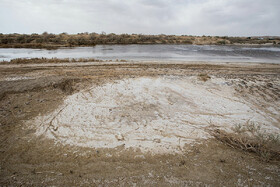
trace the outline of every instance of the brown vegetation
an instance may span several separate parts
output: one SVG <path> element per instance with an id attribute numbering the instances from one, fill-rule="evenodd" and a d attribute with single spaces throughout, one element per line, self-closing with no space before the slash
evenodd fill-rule
<path id="1" fill-rule="evenodd" d="M 235 126 L 234 131 L 234 133 L 230 133 L 217 129 L 215 129 L 212 133 L 213 136 L 218 140 L 233 148 L 241 149 L 241 150 L 254 153 L 258 155 L 262 160 L 267 161 L 276 160 L 280 160 L 280 137 L 278 134 L 266 133 L 267 132 L 261 130 L 260 125 L 259 125 L 252 123 L 248 123 L 244 125 L 239 125 Z"/>
<path id="2" fill-rule="evenodd" d="M 205 82 L 210 79 L 212 78 L 207 74 L 203 73 L 198 75 L 198 79 Z"/>
<path id="3" fill-rule="evenodd" d="M 109 34 L 88 33 L 70 34 L 65 33 L 57 34 L 50 34 L 46 32 L 42 34 L 0 34 L 0 47 L 5 48 L 38 48 L 55 49 L 61 47 L 91 46 L 102 44 L 181 44 L 214 45 L 239 44 L 259 44 L 257 45 L 266 44 L 280 44 L 280 37 L 229 37 L 207 36 L 199 36 L 183 35 L 179 36 L 175 35 L 163 35 L 165 34 L 157 35 L 129 34 L 120 34 L 118 35 L 113 33 Z"/>

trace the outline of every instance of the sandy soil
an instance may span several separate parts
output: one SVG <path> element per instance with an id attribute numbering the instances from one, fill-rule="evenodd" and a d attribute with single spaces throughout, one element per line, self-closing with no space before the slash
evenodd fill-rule
<path id="1" fill-rule="evenodd" d="M 231 132 L 234 126 L 250 122 L 261 125 L 262 131 L 280 134 L 280 102 L 280 65 L 275 64 L 191 63 L 130 62 L 122 63 L 95 63 L 0 65 L 0 131 L 1 135 L 0 160 L 0 185 L 44 186 L 49 185 L 59 186 L 72 185 L 110 185 L 171 186 L 198 186 L 202 185 L 219 186 L 242 186 L 263 185 L 280 186 L 280 172 L 279 161 L 265 162 L 254 154 L 232 148 L 215 139 L 209 131 L 218 128 Z M 201 74 L 207 74 L 210 78 L 204 81 Z"/>

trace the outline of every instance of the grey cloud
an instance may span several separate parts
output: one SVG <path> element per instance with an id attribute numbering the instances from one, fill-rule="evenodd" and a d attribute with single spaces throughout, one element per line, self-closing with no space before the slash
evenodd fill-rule
<path id="1" fill-rule="evenodd" d="M 108 33 L 112 32 L 116 33 L 175 34 L 210 35 L 279 35 L 280 25 L 279 19 L 280 15 L 280 0 L 178 0 L 126 0 L 122 1 L 116 0 L 17 0 L 0 0 L 0 32 L 5 33 L 35 33 L 33 32 L 41 33 L 45 31 L 56 33 L 66 32 L 70 33 L 85 32 L 99 32 L 104 31 Z"/>

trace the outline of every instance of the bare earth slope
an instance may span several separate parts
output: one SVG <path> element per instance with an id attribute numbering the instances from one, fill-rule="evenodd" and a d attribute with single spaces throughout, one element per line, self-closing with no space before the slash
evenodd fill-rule
<path id="1" fill-rule="evenodd" d="M 44 186 L 49 185 L 61 186 L 94 185 L 126 185 L 154 186 L 187 185 L 196 186 L 203 185 L 218 186 L 225 185 L 229 186 L 266 185 L 279 186 L 280 170 L 278 157 L 264 161 L 259 155 L 238 149 L 216 139 L 212 132 L 218 129 L 231 134 L 238 125 L 257 124 L 260 128 L 260 132 L 278 135 L 280 131 L 280 102 L 280 64 L 233 64 L 163 63 L 158 62 L 88 63 L 51 64 L 0 65 L 0 162 L 0 185 Z"/>

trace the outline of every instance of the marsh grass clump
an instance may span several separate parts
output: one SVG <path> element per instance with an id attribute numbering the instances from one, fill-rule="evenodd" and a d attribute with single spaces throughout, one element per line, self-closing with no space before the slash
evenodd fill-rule
<path id="1" fill-rule="evenodd" d="M 203 73 L 198 75 L 198 79 L 205 82 L 210 79 L 212 78 L 208 75 L 209 74 Z"/>
<path id="2" fill-rule="evenodd" d="M 233 133 L 229 133 L 222 130 L 216 129 L 212 131 L 212 135 L 218 140 L 233 148 L 235 148 L 254 153 L 259 156 L 262 160 L 267 161 L 275 160 L 280 161 L 280 134 L 268 133 L 264 130 L 262 130 L 260 124 L 249 122 L 243 125 L 238 124 L 233 127 Z"/>
<path id="3" fill-rule="evenodd" d="M 225 40 L 220 40 L 216 42 L 218 43 L 216 44 L 221 45 L 226 45 L 227 44 Z"/>

